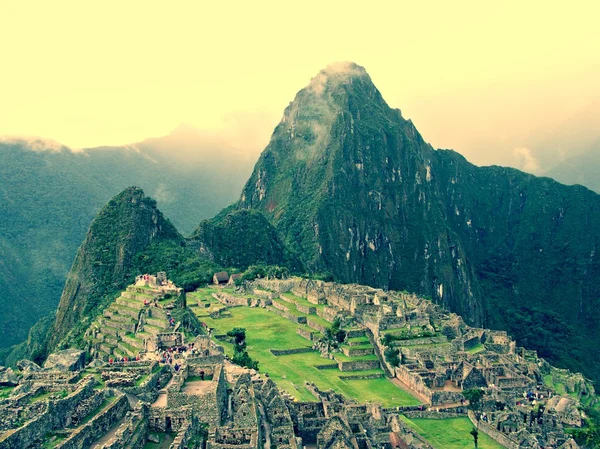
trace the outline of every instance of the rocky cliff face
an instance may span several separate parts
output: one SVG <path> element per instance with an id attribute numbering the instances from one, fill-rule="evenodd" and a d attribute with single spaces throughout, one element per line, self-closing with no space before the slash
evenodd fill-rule
<path id="1" fill-rule="evenodd" d="M 483 324 L 485 311 L 479 286 L 475 279 L 474 270 L 456 233 L 445 224 L 445 212 L 438 183 L 433 180 L 432 167 L 435 152 L 421 137 L 411 122 L 404 119 L 399 111 L 389 108 L 363 68 L 351 63 L 326 68 L 305 87 L 287 108 L 242 194 L 240 206 L 262 211 L 312 271 L 330 271 L 337 280 L 419 292 L 429 295 L 469 318 L 472 323 Z"/>
<path id="2" fill-rule="evenodd" d="M 99 213 L 93 221 L 85 239 L 80 247 L 67 279 L 59 304 L 55 321 L 50 332 L 49 349 L 56 347 L 68 334 L 77 335 L 101 310 L 103 305 L 117 292 L 133 281 L 135 275 L 132 271 L 135 255 L 149 246 L 152 242 L 164 240 L 183 240 L 169 221 L 165 219 L 157 208 L 155 201 L 147 197 L 140 188 L 130 187 L 112 199 Z"/>
<path id="3" fill-rule="evenodd" d="M 424 141 L 410 120 L 404 120 L 399 110 L 389 108 L 363 68 L 351 63 L 335 65 L 322 71 L 290 103 L 241 195 L 239 207 L 261 211 L 311 271 L 330 271 L 337 281 L 362 283 L 391 289 L 415 291 L 424 294 L 465 317 L 470 324 L 499 326 L 520 333 L 521 341 L 540 350 L 543 355 L 565 365 L 578 358 L 585 360 L 583 335 L 597 343 L 600 339 L 595 327 L 600 291 L 594 280 L 600 273 L 598 250 L 600 239 L 600 197 L 583 188 L 568 187 L 514 170 L 497 167 L 475 167 L 453 151 L 436 151 Z M 598 366 L 588 370 L 577 364 L 572 366 L 598 376 Z M 528 319 L 539 307 L 540 319 L 533 323 Z"/>

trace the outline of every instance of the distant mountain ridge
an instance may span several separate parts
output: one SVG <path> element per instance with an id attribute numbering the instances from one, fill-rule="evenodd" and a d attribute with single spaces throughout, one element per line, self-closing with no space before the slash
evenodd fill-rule
<path id="1" fill-rule="evenodd" d="M 191 233 L 201 220 L 212 216 L 236 199 L 255 162 L 252 155 L 188 127 L 180 127 L 170 135 L 120 147 L 105 147 L 72 151 L 58 143 L 41 139 L 0 138 L 0 292 L 0 306 L 5 312 L 0 318 L 0 348 L 23 341 L 29 328 L 41 317 L 55 310 L 70 267 L 92 219 L 108 200 L 128 186 L 135 185 L 142 187 L 154 198 L 165 213 L 182 232 Z M 183 155 L 177 150 L 183 147 Z"/>

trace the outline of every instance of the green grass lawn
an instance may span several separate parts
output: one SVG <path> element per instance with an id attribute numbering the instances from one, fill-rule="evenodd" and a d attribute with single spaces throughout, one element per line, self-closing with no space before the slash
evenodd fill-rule
<path id="1" fill-rule="evenodd" d="M 471 348 L 466 351 L 467 352 L 470 354 L 475 354 L 477 353 L 485 350 L 485 347 L 481 344 L 479 344 Z"/>
<path id="2" fill-rule="evenodd" d="M 381 370 L 354 372 L 342 372 L 337 369 L 319 370 L 314 366 L 320 365 L 335 364 L 332 360 L 322 358 L 317 351 L 280 356 L 273 355 L 269 349 L 290 349 L 311 347 L 311 343 L 296 333 L 296 324 L 266 309 L 245 307 L 235 307 L 229 309 L 231 316 L 215 319 L 204 317 L 199 318 L 210 327 L 215 329 L 215 335 L 223 334 L 235 327 L 242 327 L 246 329 L 248 352 L 253 359 L 259 361 L 260 373 L 267 373 L 280 387 L 301 401 L 315 401 L 316 399 L 304 386 L 305 381 L 314 382 L 321 390 L 333 389 L 361 402 L 372 401 L 382 402 L 385 406 L 412 405 L 419 404 L 418 400 L 386 379 L 348 380 L 340 379 L 340 376 L 359 374 L 383 373 Z M 224 346 L 227 354 L 232 355 L 233 349 L 231 343 L 221 341 L 217 342 Z"/>
<path id="3" fill-rule="evenodd" d="M 324 304 L 316 304 L 312 303 L 305 298 L 302 298 L 288 292 L 281 295 L 288 299 L 289 299 L 298 304 L 300 304 L 309 307 L 314 307 L 317 309 L 322 309 L 327 306 Z"/>
<path id="4" fill-rule="evenodd" d="M 474 447 L 473 437 L 469 433 L 473 427 L 472 423 L 467 417 L 436 420 L 437 419 L 411 419 L 401 416 L 401 419 L 437 449 L 470 449 Z M 503 449 L 504 447 L 491 438 L 486 434 L 479 432 L 478 447 L 481 449 Z"/>

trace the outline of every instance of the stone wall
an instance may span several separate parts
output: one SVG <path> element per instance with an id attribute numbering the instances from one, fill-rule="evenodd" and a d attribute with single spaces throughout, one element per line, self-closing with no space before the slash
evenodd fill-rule
<path id="1" fill-rule="evenodd" d="M 402 411 L 402 414 L 409 418 L 414 419 L 443 419 L 463 417 L 467 415 L 467 408 L 459 408 L 457 409 L 451 409 L 447 411 L 443 409 L 439 411 L 427 410 Z"/>
<path id="2" fill-rule="evenodd" d="M 475 416 L 470 410 L 468 413 L 469 418 L 473 424 L 475 426 L 503 446 L 508 449 L 519 449 L 519 444 L 511 439 L 506 435 L 499 431 L 489 424 L 481 420 L 477 423 Z"/>
<path id="3" fill-rule="evenodd" d="M 317 310 L 315 306 L 309 306 L 302 304 L 295 303 L 297 310 L 301 312 L 302 313 L 309 314 L 313 314 L 313 315 L 317 313 Z"/>
<path id="4" fill-rule="evenodd" d="M 310 319 L 312 318 L 308 317 L 306 320 L 306 324 L 310 327 L 324 334 L 325 334 L 326 330 L 326 328 L 320 324 Z"/>
<path id="5" fill-rule="evenodd" d="M 411 373 L 409 369 L 403 366 L 395 367 L 395 376 L 408 386 L 412 390 L 413 390 L 424 398 L 427 402 L 427 403 L 431 404 L 432 392 L 430 388 L 426 386 L 421 377 L 412 373 Z"/>
<path id="6" fill-rule="evenodd" d="M 350 347 L 344 347 L 343 346 L 342 351 L 347 357 L 358 357 L 363 356 L 370 355 L 374 353 L 374 351 L 373 347 L 364 348 Z"/>
<path id="7" fill-rule="evenodd" d="M 345 380 L 357 380 L 374 379 L 381 378 L 385 376 L 381 373 L 376 373 L 378 374 L 360 375 L 340 375 L 339 378 Z"/>
<path id="8" fill-rule="evenodd" d="M 211 295 L 221 303 L 225 305 L 230 307 L 241 306 L 250 306 L 251 302 L 251 298 L 235 296 L 229 294 L 224 292 L 218 292 Z"/>
<path id="9" fill-rule="evenodd" d="M 270 351 L 273 355 L 278 356 L 296 354 L 313 352 L 314 350 L 311 348 L 296 348 L 294 349 L 280 350 L 274 349 L 270 349 Z"/>
<path id="10" fill-rule="evenodd" d="M 103 449 L 121 449 L 126 447 L 129 449 L 142 449 L 146 442 L 146 438 L 149 422 L 148 424 L 149 407 L 145 404 L 140 406 L 133 412 L 128 412 L 124 421 L 119 427 L 115 433 L 115 437 L 112 441 L 105 444 Z"/>
<path id="11" fill-rule="evenodd" d="M 357 371 L 377 369 L 380 368 L 380 364 L 378 360 L 367 360 L 363 361 L 343 361 L 345 362 L 339 361 L 338 363 L 338 367 L 340 371 Z"/>
<path id="12" fill-rule="evenodd" d="M 297 328 L 296 329 L 296 333 L 310 341 L 313 341 L 318 340 L 318 334 L 314 331 L 310 331 L 299 327 Z"/>
<path id="13" fill-rule="evenodd" d="M 328 321 L 333 322 L 338 312 L 339 311 L 335 308 L 331 307 L 322 307 L 324 308 L 317 309 L 317 315 Z"/>
<path id="14" fill-rule="evenodd" d="M 193 433 L 193 428 L 190 422 L 186 421 L 184 425 L 179 430 L 176 436 L 169 449 L 187 449 L 187 442 L 191 437 Z"/>
<path id="15" fill-rule="evenodd" d="M 136 395 L 142 395 L 146 394 L 153 393 L 159 383 L 160 379 L 166 375 L 171 376 L 171 371 L 168 366 L 164 365 L 154 373 L 150 373 L 146 379 L 138 386 L 135 386 L 122 388 L 122 390 L 128 393 Z"/>
<path id="16" fill-rule="evenodd" d="M 65 440 L 54 447 L 57 449 L 83 449 L 91 446 L 92 443 L 97 440 L 110 430 L 118 421 L 124 417 L 129 408 L 129 403 L 125 394 L 118 394 L 114 402 L 103 411 L 94 417 L 87 423 L 77 429 Z"/>
<path id="17" fill-rule="evenodd" d="M 431 395 L 431 405 L 436 406 L 434 405 L 438 405 L 453 404 L 460 403 L 461 399 L 464 399 L 462 392 L 442 391 L 433 391 Z"/>

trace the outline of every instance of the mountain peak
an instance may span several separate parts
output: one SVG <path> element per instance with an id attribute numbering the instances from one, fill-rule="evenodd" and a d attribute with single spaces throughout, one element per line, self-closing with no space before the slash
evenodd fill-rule
<path id="1" fill-rule="evenodd" d="M 352 78 L 365 78 L 370 81 L 370 78 L 366 71 L 363 67 L 351 62 L 336 62 L 321 70 L 316 76 L 312 78 L 308 87 L 315 93 L 319 95 L 322 94 L 326 86 L 330 87 L 334 87 L 351 82 Z"/>

